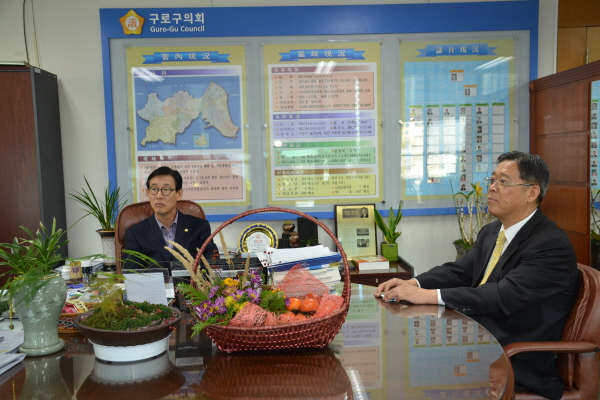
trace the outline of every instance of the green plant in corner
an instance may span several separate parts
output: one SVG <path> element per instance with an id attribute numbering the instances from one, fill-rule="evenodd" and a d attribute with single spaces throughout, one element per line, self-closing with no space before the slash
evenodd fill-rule
<path id="1" fill-rule="evenodd" d="M 396 241 L 401 234 L 401 232 L 397 232 L 396 229 L 400 222 L 402 218 L 402 208 L 403 202 L 401 201 L 399 205 L 398 213 L 396 214 L 391 206 L 389 212 L 387 219 L 387 224 L 384 220 L 382 216 L 377 209 L 374 209 L 374 218 L 377 226 L 382 232 L 384 236 L 385 243 L 391 244 L 396 243 Z"/>
<path id="2" fill-rule="evenodd" d="M 32 301 L 38 290 L 49 281 L 43 277 L 55 273 L 53 269 L 60 262 L 64 262 L 67 258 L 58 253 L 59 249 L 69 242 L 63 237 L 67 231 L 56 227 L 56 220 L 54 220 L 50 231 L 40 222 L 40 228 L 34 233 L 22 226 L 20 227 L 28 234 L 29 238 L 15 238 L 13 242 L 0 244 L 0 265 L 7 265 L 10 269 L 0 276 L 9 276 L 2 289 L 6 291 L 9 299 L 13 299 L 17 291 L 24 289 L 23 302 L 28 303 Z"/>
<path id="3" fill-rule="evenodd" d="M 81 192 L 77 191 L 70 194 L 71 198 L 83 205 L 82 210 L 86 212 L 85 216 L 90 215 L 94 216 L 100 224 L 102 231 L 114 231 L 114 226 L 116 218 L 120 210 L 127 202 L 124 198 L 126 194 L 120 194 L 120 187 L 106 187 L 104 191 L 104 200 L 101 199 L 96 196 L 86 178 L 84 178 L 87 188 L 81 188 Z"/>
<path id="4" fill-rule="evenodd" d="M 453 194 L 454 205 L 459 228 L 461 234 L 461 238 L 454 241 L 454 244 L 467 250 L 471 249 L 474 245 L 478 234 L 481 228 L 496 219 L 488 212 L 487 202 L 483 196 L 483 189 L 479 182 L 474 183 L 476 184 L 471 183 L 472 190 L 468 193 L 460 192 Z"/>

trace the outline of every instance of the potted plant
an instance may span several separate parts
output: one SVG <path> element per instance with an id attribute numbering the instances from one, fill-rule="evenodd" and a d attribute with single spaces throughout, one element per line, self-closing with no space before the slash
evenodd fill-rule
<path id="1" fill-rule="evenodd" d="M 77 191 L 70 194 L 72 200 L 79 202 L 83 206 L 82 210 L 87 213 L 83 216 L 92 215 L 97 219 L 101 228 L 97 231 L 101 237 L 103 252 L 105 256 L 103 262 L 106 268 L 111 269 L 110 267 L 116 265 L 115 256 L 115 243 L 114 241 L 115 229 L 114 225 L 118 214 L 121 209 L 127 202 L 124 198 L 126 194 L 120 194 L 120 187 L 106 187 L 104 190 L 104 199 L 102 200 L 96 196 L 86 178 L 84 178 L 87 188 L 81 188 L 81 192 Z"/>
<path id="2" fill-rule="evenodd" d="M 399 259 L 398 248 L 396 241 L 401 234 L 401 232 L 397 232 L 396 229 L 402 218 L 402 202 L 400 202 L 398 212 L 396 215 L 392 207 L 390 207 L 386 225 L 383 218 L 377 209 L 375 209 L 374 218 L 377 226 L 382 232 L 384 236 L 384 240 L 381 244 L 381 255 L 390 261 L 396 261 Z"/>
<path id="3" fill-rule="evenodd" d="M 112 362 L 126 362 L 137 361 L 157 356 L 167 350 L 169 337 L 172 332 L 181 322 L 182 314 L 178 309 L 160 304 L 134 302 L 123 299 L 123 292 L 120 284 L 126 279 L 123 275 L 112 273 L 102 273 L 90 285 L 91 289 L 99 294 L 95 297 L 99 300 L 92 311 L 78 315 L 74 320 L 74 324 L 90 341 L 93 345 L 96 357 L 102 360 Z M 140 254 L 134 254 L 141 259 L 148 259 Z"/>
<path id="4" fill-rule="evenodd" d="M 66 231 L 56 228 L 56 221 L 54 220 L 50 231 L 40 222 L 40 228 L 34 233 L 21 226 L 30 238 L 15 238 L 13 242 L 0 244 L 0 265 L 7 265 L 10 269 L 0 276 L 9 276 L 3 288 L 11 305 L 11 314 L 16 311 L 23 325 L 24 335 L 24 341 L 19 350 L 24 354 L 36 356 L 49 354 L 59 351 L 64 347 L 64 343 L 58 336 L 58 322 L 66 297 L 66 283 L 59 273 L 52 269 L 58 264 L 68 259 L 57 252 L 69 241 L 63 238 Z"/>
<path id="5" fill-rule="evenodd" d="M 471 183 L 472 190 L 468 193 L 460 192 L 453 194 L 454 205 L 455 209 L 461 237 L 453 242 L 457 251 L 457 259 L 459 258 L 474 246 L 477 235 L 482 227 L 493 221 L 494 218 L 488 211 L 487 203 L 483 197 L 483 189 L 479 182 L 474 183 L 476 184 Z"/>

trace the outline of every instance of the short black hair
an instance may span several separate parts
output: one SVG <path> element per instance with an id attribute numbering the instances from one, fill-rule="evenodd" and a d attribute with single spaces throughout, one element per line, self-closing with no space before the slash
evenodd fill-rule
<path id="1" fill-rule="evenodd" d="M 525 183 L 531 183 L 540 186 L 540 193 L 538 197 L 538 205 L 542 200 L 548 191 L 550 173 L 547 164 L 539 155 L 531 154 L 519 151 L 512 151 L 500 155 L 497 160 L 498 165 L 499 164 L 504 161 L 516 161 L 517 166 L 519 171 L 520 177 Z"/>
<path id="2" fill-rule="evenodd" d="M 153 178 L 157 176 L 168 175 L 173 177 L 175 181 L 176 185 L 175 189 L 178 191 L 182 189 L 183 184 L 183 180 L 181 174 L 176 170 L 170 168 L 170 167 L 163 166 L 154 170 L 148 177 L 146 183 L 147 188 L 150 188 L 150 182 Z"/>

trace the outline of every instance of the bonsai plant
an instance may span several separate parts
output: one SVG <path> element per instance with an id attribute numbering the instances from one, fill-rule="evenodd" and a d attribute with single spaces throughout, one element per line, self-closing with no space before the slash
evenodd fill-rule
<path id="1" fill-rule="evenodd" d="M 90 215 L 94 216 L 99 223 L 101 228 L 97 231 L 100 235 L 102 241 L 103 253 L 105 254 L 104 261 L 104 265 L 108 267 L 115 265 L 114 225 L 118 214 L 121 209 L 127 202 L 124 198 L 126 194 L 120 194 L 120 187 L 105 187 L 103 199 L 98 198 L 95 194 L 86 178 L 84 178 L 87 188 L 81 188 L 81 192 L 77 190 L 70 194 L 72 200 L 79 202 L 83 206 L 82 210 L 86 213 L 84 217 Z"/>
<path id="2" fill-rule="evenodd" d="M 398 250 L 398 245 L 396 241 L 401 234 L 401 232 L 397 232 L 396 229 L 402 218 L 402 202 L 400 202 L 398 212 L 396 215 L 394 212 L 393 207 L 390 207 L 386 225 L 383 218 L 377 209 L 375 209 L 374 218 L 377 226 L 382 232 L 384 236 L 384 242 L 381 243 L 381 254 L 390 261 L 396 261 L 399 259 Z"/>
<path id="3" fill-rule="evenodd" d="M 41 355 L 50 354 L 60 350 L 64 347 L 64 343 L 58 336 L 58 323 L 61 311 L 66 298 L 66 284 L 59 273 L 52 269 L 59 263 L 68 260 L 57 251 L 69 241 L 63 238 L 66 231 L 56 228 L 56 221 L 54 220 L 50 231 L 40 222 L 40 228 L 34 233 L 24 227 L 20 227 L 28 234 L 29 238 L 15 238 L 13 242 L 0 244 L 0 265 L 5 265 L 11 268 L 0 276 L 9 276 L 2 289 L 6 291 L 6 295 L 11 305 L 11 316 L 15 308 L 23 325 L 24 333 L 24 341 L 19 351 L 31 355 Z"/>
<path id="4" fill-rule="evenodd" d="M 100 359 L 107 361 L 136 361 L 156 356 L 164 352 L 168 346 L 168 339 L 173 329 L 177 327 L 182 318 L 181 312 L 177 309 L 160 304 L 143 303 L 124 300 L 120 284 L 126 279 L 123 275 L 112 273 L 100 273 L 101 277 L 97 278 L 90 284 L 90 288 L 99 294 L 95 296 L 99 301 L 92 311 L 77 316 L 74 320 L 75 325 L 92 342 L 96 356 Z M 149 259 L 138 253 L 136 257 L 143 259 Z"/>

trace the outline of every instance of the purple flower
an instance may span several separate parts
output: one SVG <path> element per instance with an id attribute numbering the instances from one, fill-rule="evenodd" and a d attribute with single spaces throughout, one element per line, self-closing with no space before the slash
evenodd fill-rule
<path id="1" fill-rule="evenodd" d="M 194 312 L 195 310 L 196 314 L 201 321 L 204 321 L 213 316 L 213 312 L 211 310 L 211 306 L 209 301 L 204 301 L 199 305 L 194 307 Z"/>
<path id="2" fill-rule="evenodd" d="M 236 301 L 240 301 L 242 297 L 246 292 L 242 290 L 238 290 L 234 293 L 231 293 L 230 296 L 232 296 Z"/>
<path id="3" fill-rule="evenodd" d="M 213 305 L 213 311 L 217 314 L 224 314 L 227 312 L 227 308 L 225 304 L 225 298 L 223 297 L 218 297 L 215 301 Z"/>
<path id="4" fill-rule="evenodd" d="M 252 303 L 257 304 L 260 302 L 260 291 L 256 289 L 248 288 L 247 290 L 246 288 L 246 293 Z"/>
<path id="5" fill-rule="evenodd" d="M 209 294 L 209 298 L 213 298 L 216 294 L 219 288 L 219 286 L 214 286 L 210 289 Z"/>
<path id="6" fill-rule="evenodd" d="M 262 279 L 259 273 L 255 271 L 251 271 L 250 274 L 250 281 L 253 288 L 259 288 L 262 284 Z"/>
<path id="7" fill-rule="evenodd" d="M 284 303 L 287 308 L 290 304 L 290 299 L 289 297 L 285 297 L 284 302 Z"/>

